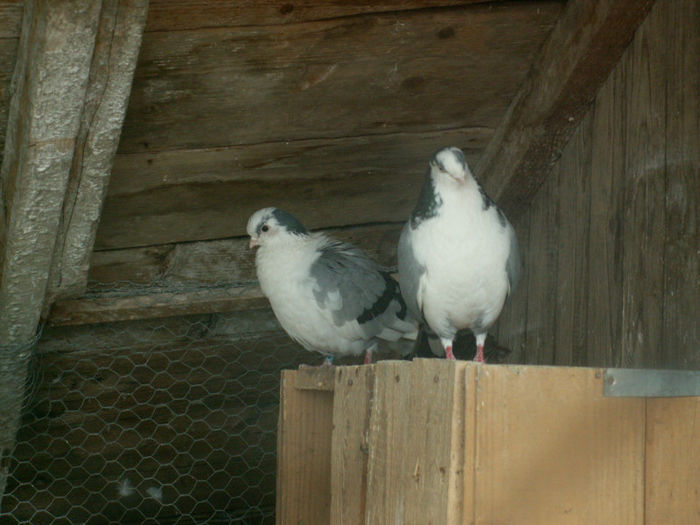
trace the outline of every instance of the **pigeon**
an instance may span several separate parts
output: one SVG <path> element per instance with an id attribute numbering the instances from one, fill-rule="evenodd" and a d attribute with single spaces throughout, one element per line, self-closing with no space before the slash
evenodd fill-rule
<path id="1" fill-rule="evenodd" d="M 453 343 L 459 330 L 470 329 L 476 338 L 477 350 L 474 361 L 484 362 L 484 345 L 488 329 L 498 318 L 506 300 L 514 290 L 521 272 L 521 264 L 516 236 L 512 227 L 503 213 L 489 197 L 473 176 L 460 149 L 452 146 L 436 151 L 429 163 L 429 168 L 416 205 L 400 236 L 398 248 L 398 262 L 400 289 L 410 312 L 428 333 L 431 350 L 437 355 L 445 355 L 447 359 L 454 360 Z"/>
<path id="2" fill-rule="evenodd" d="M 365 353 L 365 363 L 369 363 L 380 339 L 395 342 L 402 338 L 415 340 L 417 333 L 417 323 L 409 315 L 397 283 L 388 269 L 381 267 L 355 246 L 331 238 L 322 233 L 310 233 L 302 223 L 289 213 L 273 207 L 257 210 L 247 222 L 247 232 L 250 237 L 250 248 L 258 247 L 256 255 L 256 272 L 262 291 L 269 300 L 276 317 L 289 336 L 308 350 L 318 352 L 325 356 L 324 365 L 331 365 L 335 356 L 358 355 Z"/>

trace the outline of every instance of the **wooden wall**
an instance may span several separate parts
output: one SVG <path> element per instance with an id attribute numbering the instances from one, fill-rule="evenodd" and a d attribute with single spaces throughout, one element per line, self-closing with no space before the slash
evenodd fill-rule
<path id="1" fill-rule="evenodd" d="M 700 281 L 698 213 L 700 206 L 700 4 L 694 0 L 658 0 L 621 60 L 599 92 L 592 107 L 563 152 L 550 178 L 539 192 L 529 211 L 515 224 L 526 263 L 526 275 L 498 327 L 499 341 L 514 350 L 513 360 L 524 363 L 700 369 Z"/>
<path id="2" fill-rule="evenodd" d="M 431 153 L 446 144 L 463 146 L 473 162 L 485 146 L 561 10 L 561 1 L 485 2 L 450 0 L 431 2 L 424 0 L 346 3 L 331 2 L 227 2 L 153 1 L 150 8 L 127 114 L 96 241 L 97 251 L 244 236 L 246 220 L 256 209 L 273 204 L 296 214 L 312 229 L 404 220 L 412 208 Z"/>

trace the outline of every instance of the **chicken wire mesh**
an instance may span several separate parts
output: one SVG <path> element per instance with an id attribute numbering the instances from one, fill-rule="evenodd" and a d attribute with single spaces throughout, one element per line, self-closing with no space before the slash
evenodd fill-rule
<path id="1" fill-rule="evenodd" d="M 0 524 L 199 523 L 265 524 L 274 523 L 276 440 L 280 370 L 316 360 L 280 331 L 269 311 L 260 311 L 47 329 L 35 347 L 30 368 L 30 382 L 15 447 L 11 457 L 10 474 L 0 509 Z"/>

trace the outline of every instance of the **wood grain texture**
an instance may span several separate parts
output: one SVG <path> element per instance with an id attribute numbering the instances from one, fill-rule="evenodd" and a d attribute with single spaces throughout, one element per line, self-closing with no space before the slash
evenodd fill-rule
<path id="1" fill-rule="evenodd" d="M 568 2 L 527 76 L 500 123 L 476 170 L 491 195 L 508 214 L 514 217 L 524 212 L 549 173 L 552 166 L 589 107 L 596 93 L 620 58 L 653 4 L 653 0 L 598 1 L 579 0 Z"/>
<path id="2" fill-rule="evenodd" d="M 294 371 L 284 371 L 282 375 L 278 438 L 278 462 L 276 524 L 296 523 L 326 525 L 330 522 L 331 490 L 331 453 L 333 414 L 333 394 L 325 391 L 299 390 L 294 386 Z"/>
<path id="3" fill-rule="evenodd" d="M 602 372 L 595 369 L 525 367 L 485 365 L 478 370 L 477 426 L 475 523 L 562 524 L 619 523 L 644 524 L 644 399 L 603 399 Z"/>
<path id="4" fill-rule="evenodd" d="M 580 366 L 586 363 L 587 324 L 587 310 L 586 305 L 588 289 L 590 255 L 588 249 L 591 194 L 590 189 L 590 167 L 591 157 L 590 114 L 584 118 L 579 128 L 565 148 L 560 164 L 558 186 L 559 190 L 558 209 L 559 225 L 558 238 L 557 301 L 557 322 L 555 326 L 555 347 L 562 350 L 568 354 L 563 362 L 559 357 L 559 364 Z"/>
<path id="5" fill-rule="evenodd" d="M 186 0 L 151 0 L 148 21 L 148 31 L 164 31 L 252 25 L 256 26 L 293 23 L 387 12 L 393 12 L 474 3 L 480 0 L 442 0 L 435 2 L 424 0 L 387 0 L 379 2 L 368 0 L 350 2 L 318 2 L 306 0 L 283 3 L 276 1 L 261 1 L 249 0 L 233 2 Z"/>
<path id="6" fill-rule="evenodd" d="M 369 445 L 366 510 L 364 520 L 367 525 L 383 525 L 389 523 L 400 523 L 407 503 L 404 489 L 407 477 L 411 474 L 404 469 L 405 451 L 410 439 L 409 434 L 412 430 L 409 426 L 409 418 L 405 416 L 409 411 L 409 403 L 412 372 L 411 362 L 386 362 L 375 364 L 373 395 L 371 407 L 368 441 Z M 393 417 L 397 414 L 404 414 L 405 417 Z"/>
<path id="7" fill-rule="evenodd" d="M 23 6 L 24 0 L 2 0 L 0 3 L 0 39 L 11 38 L 18 38 L 20 34 Z"/>
<path id="8" fill-rule="evenodd" d="M 697 445 L 700 439 L 700 397 L 669 399 L 647 399 L 646 485 L 645 510 L 646 524 L 670 525 L 680 523 L 697 523 L 700 519 L 700 451 Z"/>
<path id="9" fill-rule="evenodd" d="M 663 356 L 657 363 L 673 368 L 700 369 L 700 321 L 697 314 L 700 310 L 700 260 L 698 248 L 700 243 L 700 119 L 700 69 L 697 65 L 700 59 L 700 3 L 686 0 L 670 4 L 663 12 L 665 20 L 663 30 L 667 36 L 666 43 L 668 54 L 664 63 L 667 68 L 666 81 L 665 160 L 666 165 L 665 204 L 666 227 L 664 245 L 663 350 Z"/>
<path id="10" fill-rule="evenodd" d="M 560 2 L 529 2 L 393 13 L 331 19 L 306 23 L 147 33 L 144 38 L 119 151 L 125 153 L 203 148 L 247 144 L 452 129 L 465 126 L 494 127 L 526 73 L 529 64 L 560 11 Z M 468 71 L 471 81 L 465 84 L 461 71 Z"/>
<path id="11" fill-rule="evenodd" d="M 87 324 L 157 318 L 181 315 L 191 315 L 233 311 L 266 307 L 269 303 L 257 284 L 246 285 L 192 288 L 175 292 L 171 291 L 147 290 L 134 291 L 128 295 L 87 297 L 57 301 L 52 305 L 47 321 L 54 326 Z"/>
<path id="12" fill-rule="evenodd" d="M 403 522 L 431 525 L 455 525 L 463 523 L 463 499 L 465 491 L 464 471 L 465 435 L 465 368 L 468 364 L 464 361 L 452 362 L 440 359 L 419 359 L 412 362 L 408 417 L 409 423 L 409 433 L 403 453 L 404 460 L 401 478 L 403 482 L 403 492 L 400 497 L 406 498 L 403 509 Z"/>
<path id="13" fill-rule="evenodd" d="M 126 109 L 148 7 L 148 0 L 104 0 L 102 3 L 89 76 L 66 194 L 64 198 L 60 229 L 57 236 L 46 300 L 47 306 L 57 297 L 74 297 L 86 292 L 90 255 L 94 245 L 97 228 Z"/>
<path id="14" fill-rule="evenodd" d="M 556 347 L 554 335 L 561 310 L 556 303 L 556 297 L 551 282 L 556 280 L 558 273 L 558 266 L 556 246 L 559 246 L 557 230 L 551 226 L 556 223 L 558 210 L 550 204 L 557 199 L 558 186 L 548 180 L 533 201 L 529 213 L 529 237 L 523 240 L 526 244 L 520 249 L 524 251 L 524 266 L 533 270 L 522 280 L 527 279 L 527 283 L 520 283 L 526 290 L 515 289 L 515 294 L 524 294 L 526 303 L 526 314 L 525 351 L 516 362 L 525 362 L 541 364 L 553 364 Z"/>
<path id="15" fill-rule="evenodd" d="M 0 392 L 0 457 L 7 458 L 14 446 L 24 394 L 30 345 L 36 333 L 44 300 L 72 156 L 96 33 L 100 5 L 86 0 L 70 3 L 28 2 L 25 7 L 11 96 L 0 176 L 1 191 L 0 244 Z M 0 490 L 5 488 L 10 462 L 3 459 L 0 465 Z"/>
<path id="16" fill-rule="evenodd" d="M 333 418 L 333 425 L 331 491 L 331 501 L 330 524 L 335 525 L 352 525 L 364 523 L 367 499 L 370 414 L 374 395 L 374 367 L 366 366 L 338 367 L 335 378 Z"/>
<path id="17" fill-rule="evenodd" d="M 639 31 L 623 64 L 632 80 L 625 85 L 625 110 L 627 117 L 625 132 L 625 186 L 622 198 L 626 203 L 623 219 L 623 240 L 622 327 L 623 367 L 662 367 L 664 283 L 664 241 L 667 222 L 665 210 L 666 168 L 665 141 L 666 99 L 665 75 L 657 72 L 667 58 L 667 38 L 664 32 L 663 13 L 662 9 L 649 18 Z"/>
<path id="18" fill-rule="evenodd" d="M 697 262 L 699 197 L 697 192 L 700 160 L 697 63 L 700 59 L 700 20 L 695 1 L 657 1 L 627 50 L 597 95 L 594 105 L 562 152 L 547 183 L 535 200 L 531 210 L 513 223 L 519 233 L 537 223 L 537 230 L 520 237 L 527 267 L 520 290 L 541 298 L 553 293 L 556 298 L 556 323 L 547 320 L 545 338 L 555 337 L 554 363 L 565 365 L 575 364 L 700 369 L 698 310 L 700 306 Z M 522 322 L 531 326 L 548 313 L 539 308 L 540 301 L 534 298 L 528 305 L 520 305 L 517 290 L 510 311 L 505 311 L 498 328 L 510 348 L 514 349 L 513 361 L 537 363 L 536 350 L 530 348 Z M 551 247 L 558 262 L 555 280 L 548 276 L 542 248 L 553 230 L 558 241 Z"/>
<path id="19" fill-rule="evenodd" d="M 96 35 L 100 4 L 89 2 L 56 5 L 49 2 L 29 3 L 25 14 L 13 88 L 2 169 L 2 195 L 5 213 L 0 229 L 2 271 L 0 285 L 0 340 L 6 343 L 24 343 L 34 335 L 44 298 L 73 152 L 73 146 L 77 133 Z"/>
<path id="20" fill-rule="evenodd" d="M 185 151 L 117 156 L 96 243 L 98 250 L 210 239 L 219 239 L 246 234 L 245 227 L 249 216 L 259 208 L 274 205 L 294 214 L 311 229 L 389 221 L 404 221 L 415 203 L 428 161 L 433 152 L 446 144 L 456 144 L 466 149 L 468 160 L 473 162 L 491 134 L 487 128 L 453 130 L 441 133 L 397 134 L 379 137 L 358 137 L 333 140 L 316 140 L 254 145 L 202 151 Z"/>
<path id="21" fill-rule="evenodd" d="M 617 67 L 600 91 L 592 111 L 590 128 L 584 132 L 591 132 L 590 189 L 591 196 L 588 243 L 588 260 L 589 280 L 578 285 L 586 289 L 587 350 L 584 365 L 614 367 L 621 364 L 622 278 L 622 215 L 624 207 L 623 189 L 624 179 L 624 116 L 622 88 L 625 84 L 625 68 Z"/>

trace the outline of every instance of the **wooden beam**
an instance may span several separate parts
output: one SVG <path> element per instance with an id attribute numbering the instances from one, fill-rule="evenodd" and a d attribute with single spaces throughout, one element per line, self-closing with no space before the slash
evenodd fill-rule
<path id="1" fill-rule="evenodd" d="M 329 2 L 301 1 L 282 3 L 277 0 L 247 0 L 232 2 L 204 2 L 188 0 L 151 0 L 148 18 L 148 31 L 170 31 L 225 27 L 275 25 L 374 14 L 385 12 L 397 12 L 430 8 L 434 9 L 483 2 L 483 0 L 392 0 L 383 1 L 367 0 L 349 2 Z"/>
<path id="2" fill-rule="evenodd" d="M 468 160 L 474 162 L 489 140 L 493 130 L 486 128 L 461 128 L 450 130 L 355 137 L 278 142 L 205 149 L 116 155 L 96 242 L 96 249 L 129 248 L 245 235 L 247 218 L 258 208 L 275 205 L 297 215 L 310 228 L 405 220 L 415 203 L 430 154 L 447 143 L 464 147 Z M 313 199 L 314 206 L 304 205 Z"/>
<path id="3" fill-rule="evenodd" d="M 601 86 L 631 40 L 637 28 L 649 11 L 655 0 L 570 0 L 554 28 L 482 156 L 476 170 L 477 175 L 493 198 L 497 200 L 511 218 L 517 217 L 524 211 L 547 177 L 562 148 L 568 141 Z"/>
<path id="4" fill-rule="evenodd" d="M 94 245 L 97 228 L 126 109 L 148 9 L 148 0 L 103 0 L 102 7 L 86 95 L 62 215 L 62 223 L 56 245 L 47 303 L 58 297 L 78 296 L 86 290 L 90 256 Z"/>
<path id="5" fill-rule="evenodd" d="M 57 2 L 47 0 L 29 0 L 25 3 L 18 55 L 13 80 L 4 157 L 0 174 L 3 212 L 0 221 L 0 338 L 4 346 L 0 350 L 0 489 L 4 486 L 9 466 L 8 455 L 13 446 L 24 394 L 24 383 L 29 355 L 27 345 L 34 338 L 44 300 L 61 211 L 76 140 L 97 30 L 101 4 L 88 0 Z"/>
<path id="6" fill-rule="evenodd" d="M 124 296 L 115 296 L 103 295 L 58 301 L 52 307 L 48 320 L 51 325 L 73 325 L 157 318 L 181 315 L 207 314 L 266 307 L 269 303 L 255 282 L 243 285 L 223 287 L 202 287 L 197 289 L 178 291 L 143 291 Z"/>
<path id="7" fill-rule="evenodd" d="M 527 73 L 532 60 L 561 13 L 561 1 L 539 1 L 465 5 L 446 9 L 410 10 L 325 19 L 293 24 L 254 25 L 181 31 L 146 31 L 119 148 L 120 153 L 143 153 L 319 139 L 444 131 L 466 126 L 495 127 Z"/>

